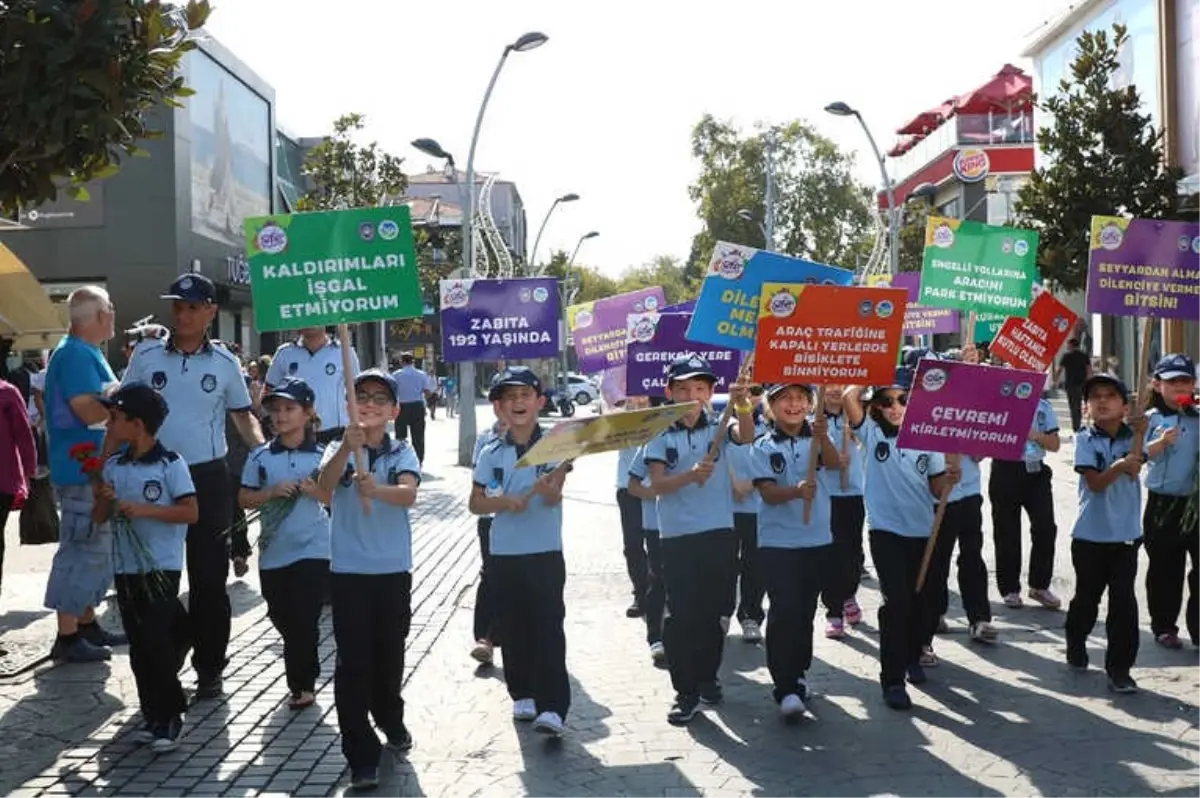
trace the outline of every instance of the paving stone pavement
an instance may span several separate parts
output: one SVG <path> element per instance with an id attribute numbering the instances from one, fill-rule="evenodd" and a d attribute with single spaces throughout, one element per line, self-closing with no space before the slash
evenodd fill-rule
<path id="1" fill-rule="evenodd" d="M 199 703 L 189 711 L 180 751 L 156 758 L 126 737 L 141 723 L 126 649 L 118 649 L 110 664 L 46 666 L 0 684 L 0 794 L 141 795 L 196 795 L 286 793 L 323 795 L 334 791 L 345 772 L 333 705 L 334 643 L 327 609 L 322 619 L 321 673 L 316 708 L 292 713 L 284 704 L 287 694 L 280 643 L 257 592 L 257 573 L 253 569 L 246 580 L 230 583 L 235 619 L 223 699 Z M 454 602 L 476 576 L 479 562 L 474 520 L 465 509 L 470 474 L 453 466 L 456 425 L 441 422 L 430 426 L 428 462 L 419 506 L 414 515 L 414 552 L 413 621 L 407 643 L 406 680 L 425 657 L 450 616 Z M 22 638 L 53 635 L 53 617 L 37 610 L 49 560 L 45 552 L 24 553 L 16 592 L 22 607 L 14 613 L 35 621 L 9 634 Z M 4 615 L 8 630 L 20 623 L 11 610 Z M 105 617 L 116 628 L 120 622 L 114 611 Z M 44 570 L 28 567 L 46 559 Z M 194 675 L 184 671 L 185 687 Z"/>

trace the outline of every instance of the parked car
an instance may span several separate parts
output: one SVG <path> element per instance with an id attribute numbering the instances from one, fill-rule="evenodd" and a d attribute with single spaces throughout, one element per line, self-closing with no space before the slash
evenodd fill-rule
<path id="1" fill-rule="evenodd" d="M 566 393 L 577 406 L 586 406 L 594 402 L 600 394 L 598 385 L 590 378 L 584 375 L 573 373 L 567 373 Z"/>

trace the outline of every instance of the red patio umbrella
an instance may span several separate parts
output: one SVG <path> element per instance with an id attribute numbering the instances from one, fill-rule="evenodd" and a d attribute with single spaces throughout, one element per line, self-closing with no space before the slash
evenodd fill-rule
<path id="1" fill-rule="evenodd" d="M 1033 96 L 1032 78 L 1022 70 L 1010 64 L 1005 64 L 1003 68 L 984 84 L 975 90 L 959 96 L 954 102 L 954 113 L 962 115 L 986 114 L 998 109 L 1010 113 L 1028 108 L 1031 104 Z"/>

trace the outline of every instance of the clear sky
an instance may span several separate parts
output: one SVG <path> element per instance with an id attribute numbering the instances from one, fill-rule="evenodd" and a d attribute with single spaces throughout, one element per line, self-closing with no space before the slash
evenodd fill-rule
<path id="1" fill-rule="evenodd" d="M 746 127 L 804 117 L 843 147 L 857 152 L 859 178 L 877 187 L 880 177 L 857 123 L 823 113 L 825 104 L 840 99 L 859 109 L 885 151 L 896 139 L 892 131 L 919 112 L 979 85 L 1007 62 L 1030 68 L 1018 55 L 1029 34 L 1063 7 L 1063 0 L 865 0 L 835 3 L 818 0 L 650 0 L 583 3 L 572 0 L 461 0 L 452 4 L 404 0 L 218 0 L 207 30 L 277 89 L 277 121 L 293 135 L 324 135 L 337 115 L 359 111 L 367 116 L 369 137 L 406 160 L 406 172 L 423 171 L 431 161 L 408 144 L 415 137 L 435 137 L 464 169 L 477 108 L 503 46 L 530 30 L 545 32 L 551 40 L 538 50 L 511 55 L 493 94 L 479 143 L 475 167 L 515 182 L 525 202 L 531 239 L 555 196 L 576 191 L 583 199 L 557 209 L 540 246 L 539 261 L 555 248 L 571 250 L 582 233 L 595 229 L 601 236 L 585 243 L 578 260 L 614 274 L 664 253 L 685 258 L 699 223 L 686 191 L 698 168 L 690 153 L 690 130 L 705 112 Z"/>

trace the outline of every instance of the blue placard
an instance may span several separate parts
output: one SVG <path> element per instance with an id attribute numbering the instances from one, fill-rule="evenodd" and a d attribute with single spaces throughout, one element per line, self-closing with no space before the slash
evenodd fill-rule
<path id="1" fill-rule="evenodd" d="M 761 286 L 766 282 L 810 283 L 849 286 L 855 277 L 852 271 L 735 244 L 717 242 L 686 335 L 689 340 L 721 347 L 746 351 L 754 350 Z"/>

